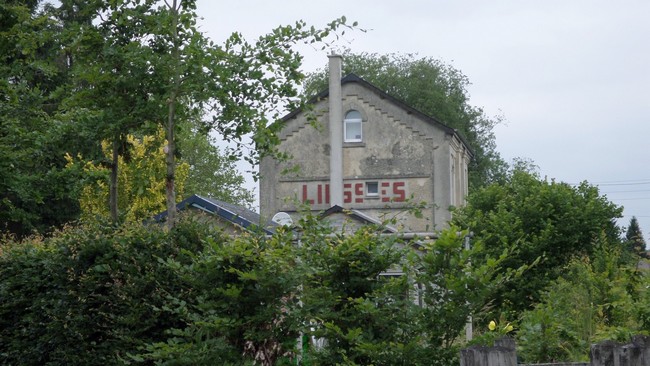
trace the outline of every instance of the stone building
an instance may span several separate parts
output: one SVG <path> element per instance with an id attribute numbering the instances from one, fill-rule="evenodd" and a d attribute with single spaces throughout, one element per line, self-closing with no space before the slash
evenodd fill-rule
<path id="1" fill-rule="evenodd" d="M 403 232 L 428 233 L 444 228 L 451 217 L 449 207 L 463 204 L 468 188 L 468 164 L 472 154 L 466 143 L 458 133 L 433 117 L 425 115 L 353 74 L 341 78 L 341 56 L 332 55 L 329 62 L 330 74 L 329 88 L 313 98 L 308 109 L 294 111 L 283 118 L 284 126 L 280 133 L 280 150 L 289 154 L 291 159 L 282 162 L 266 157 L 260 165 L 260 212 L 262 219 L 269 219 L 279 212 L 284 212 L 294 218 L 300 214 L 301 207 L 305 204 L 313 211 L 326 212 L 334 206 L 380 220 L 391 217 L 399 218 L 398 229 Z M 404 212 L 413 203 L 427 203 L 420 219 Z"/>

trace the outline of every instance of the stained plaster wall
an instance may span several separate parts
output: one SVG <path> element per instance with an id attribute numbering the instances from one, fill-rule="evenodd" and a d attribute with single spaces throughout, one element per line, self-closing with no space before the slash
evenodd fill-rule
<path id="1" fill-rule="evenodd" d="M 343 143 L 343 171 L 344 195 L 347 199 L 344 208 L 353 208 L 379 219 L 397 216 L 400 221 L 400 230 L 422 232 L 443 228 L 450 217 L 449 206 L 462 204 L 467 184 L 466 167 L 470 156 L 457 136 L 418 115 L 409 112 L 397 104 L 357 82 L 349 82 L 342 85 L 342 96 L 343 115 L 352 108 L 362 113 L 362 143 Z M 264 218 L 270 217 L 278 211 L 284 211 L 294 215 L 304 200 L 310 201 L 311 209 L 318 211 L 331 207 L 327 199 L 329 177 L 329 158 L 330 154 L 327 100 L 321 100 L 314 105 L 309 118 L 305 112 L 287 121 L 281 133 L 281 150 L 290 153 L 292 157 L 288 162 L 279 162 L 266 158 L 261 163 L 260 204 L 261 213 Z M 410 201 L 428 203 L 423 218 L 417 218 L 404 212 Z M 365 182 L 378 182 L 379 193 L 376 197 L 366 195 Z"/>

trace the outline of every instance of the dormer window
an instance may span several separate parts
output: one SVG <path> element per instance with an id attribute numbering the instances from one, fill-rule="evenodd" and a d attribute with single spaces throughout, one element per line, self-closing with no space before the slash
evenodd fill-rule
<path id="1" fill-rule="evenodd" d="M 344 121 L 344 142 L 362 142 L 362 116 L 360 112 L 356 110 L 351 110 L 346 113 Z"/>

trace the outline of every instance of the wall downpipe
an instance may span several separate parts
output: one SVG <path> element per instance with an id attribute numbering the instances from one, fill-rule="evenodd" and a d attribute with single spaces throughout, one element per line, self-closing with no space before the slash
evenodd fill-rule
<path id="1" fill-rule="evenodd" d="M 330 142 L 330 204 L 333 205 L 343 206 L 343 123 L 341 75 L 342 56 L 334 54 L 328 55 L 329 61 L 329 120 Z"/>

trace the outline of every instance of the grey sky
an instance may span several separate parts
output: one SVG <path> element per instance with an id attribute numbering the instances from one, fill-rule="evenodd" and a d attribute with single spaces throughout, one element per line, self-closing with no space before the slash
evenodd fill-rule
<path id="1" fill-rule="evenodd" d="M 650 0 L 603 1 L 599 0 L 492 1 L 444 0 L 367 1 L 241 0 L 226 5 L 224 1 L 199 0 L 198 10 L 203 19 L 200 28 L 218 43 L 235 30 L 252 40 L 276 27 L 302 19 L 318 27 L 342 15 L 369 31 L 347 33 L 337 45 L 350 48 L 353 52 L 410 53 L 439 59 L 461 70 L 473 84 L 469 90 L 472 104 L 483 108 L 490 115 L 504 115 L 505 123 L 496 129 L 498 150 L 507 161 L 515 157 L 531 158 L 539 167 L 542 176 L 571 183 L 585 180 L 598 185 L 612 201 L 626 207 L 621 225 L 627 225 L 632 215 L 636 215 L 647 240 L 650 232 L 650 144 L 646 143 L 650 134 Z M 326 65 L 325 53 L 305 47 L 304 71 L 311 72 Z"/>

